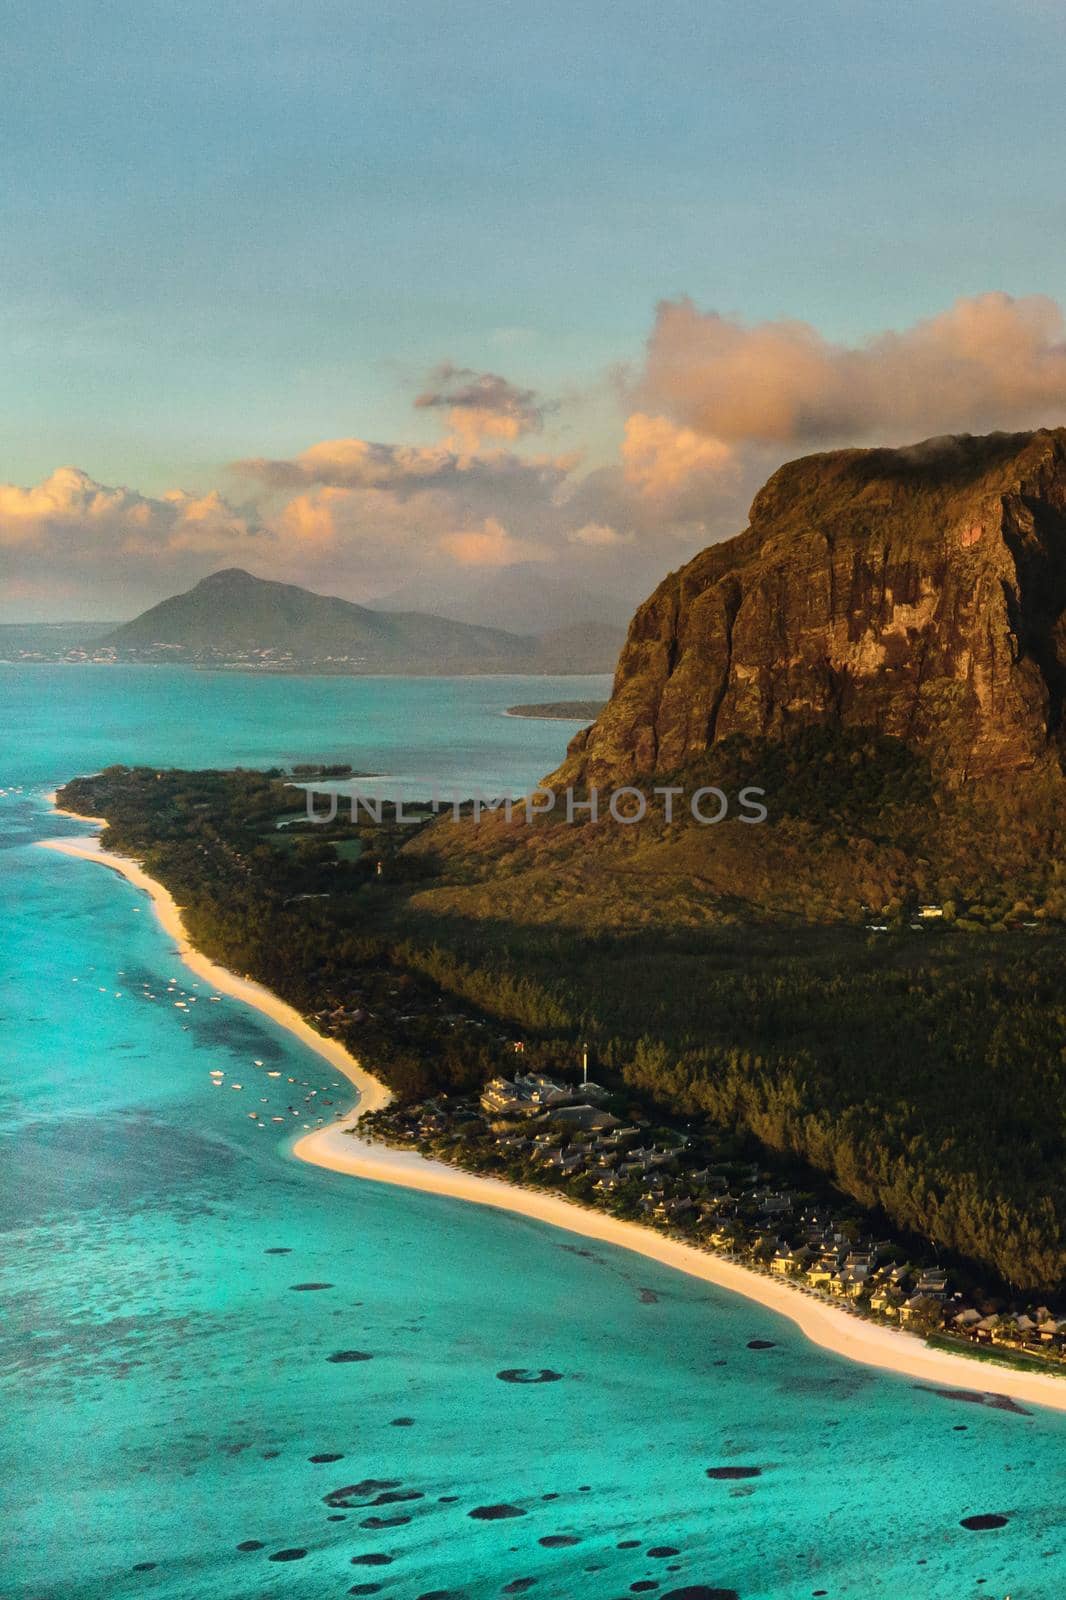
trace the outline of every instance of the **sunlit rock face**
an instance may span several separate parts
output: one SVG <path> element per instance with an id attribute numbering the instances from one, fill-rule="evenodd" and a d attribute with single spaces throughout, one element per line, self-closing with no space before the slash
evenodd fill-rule
<path id="1" fill-rule="evenodd" d="M 550 781 L 600 783 L 675 769 L 731 734 L 776 737 L 799 725 L 820 722 L 872 727 L 924 748 L 945 780 L 955 783 L 1035 766 L 1058 753 L 1066 664 L 1066 428 L 1024 434 L 947 437 L 900 449 L 848 450 L 810 456 L 781 467 L 755 497 L 745 532 L 709 548 L 664 580 L 633 617 L 617 669 L 612 698 L 595 724 L 572 740 L 566 762 Z"/>

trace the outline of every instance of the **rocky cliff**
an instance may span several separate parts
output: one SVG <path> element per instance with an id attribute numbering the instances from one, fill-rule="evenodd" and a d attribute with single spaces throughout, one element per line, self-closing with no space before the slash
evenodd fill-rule
<path id="1" fill-rule="evenodd" d="M 1023 434 L 937 438 L 908 448 L 837 451 L 796 460 L 777 470 L 753 501 L 748 529 L 729 541 L 709 548 L 662 582 L 633 618 L 617 669 L 611 699 L 596 723 L 572 740 L 566 762 L 548 782 L 613 784 L 639 774 L 672 772 L 732 733 L 774 738 L 801 724 L 832 722 L 873 727 L 922 747 L 948 782 L 1012 773 L 1058 756 L 1066 676 L 1066 428 Z"/>

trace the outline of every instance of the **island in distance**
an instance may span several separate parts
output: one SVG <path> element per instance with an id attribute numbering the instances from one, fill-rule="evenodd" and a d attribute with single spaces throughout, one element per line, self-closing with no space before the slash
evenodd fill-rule
<path id="1" fill-rule="evenodd" d="M 626 632 L 612 622 L 568 623 L 534 634 L 521 634 L 423 612 L 379 610 L 289 584 L 259 579 L 243 569 L 229 568 L 209 575 L 188 591 L 165 600 L 130 621 L 91 637 L 89 628 L 78 649 L 65 640 L 52 654 L 59 659 L 187 664 L 255 671 L 346 675 L 521 674 L 576 675 L 611 671 Z"/>
<path id="2" fill-rule="evenodd" d="M 592 722 L 604 709 L 608 702 L 595 700 L 565 700 L 539 703 L 519 704 L 508 708 L 507 715 L 516 717 L 553 720 L 562 720 Z"/>

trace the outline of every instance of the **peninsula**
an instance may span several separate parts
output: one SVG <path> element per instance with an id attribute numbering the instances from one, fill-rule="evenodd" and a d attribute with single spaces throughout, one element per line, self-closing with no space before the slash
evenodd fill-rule
<path id="1" fill-rule="evenodd" d="M 975 1386 L 978 1369 L 960 1353 L 935 1348 L 914 1334 L 856 1318 L 843 1308 L 802 1296 L 792 1284 L 762 1276 L 735 1261 L 682 1238 L 580 1205 L 565 1197 L 522 1187 L 365 1137 L 366 1123 L 380 1126 L 394 1099 L 386 1085 L 366 1071 L 343 1044 L 312 1025 L 299 1011 L 256 981 L 238 975 L 199 952 L 189 940 L 181 909 L 167 889 L 132 859 L 101 848 L 98 836 L 43 841 L 41 847 L 112 869 L 149 896 L 162 928 L 174 941 L 179 959 L 214 988 L 257 1009 L 318 1053 L 347 1077 L 360 1096 L 354 1109 L 327 1126 L 298 1138 L 292 1148 L 298 1158 L 333 1171 L 515 1212 L 584 1237 L 628 1249 L 751 1300 L 791 1320 L 815 1344 L 863 1364 L 895 1372 L 951 1392 L 954 1397 L 991 1408 L 1017 1410 L 1025 1403 L 1066 1410 L 1066 1380 L 1047 1370 L 1017 1368 L 995 1374 L 996 1389 Z M 77 816 L 57 801 L 56 809 L 67 816 Z M 102 825 L 103 818 L 81 818 Z"/>

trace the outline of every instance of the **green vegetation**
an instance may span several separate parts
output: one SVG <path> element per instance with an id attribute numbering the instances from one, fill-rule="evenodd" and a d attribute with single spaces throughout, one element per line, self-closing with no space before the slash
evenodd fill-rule
<path id="1" fill-rule="evenodd" d="M 512 716 L 545 719 L 576 720 L 590 722 L 596 718 L 607 702 L 594 700 L 573 700 L 565 701 L 536 703 L 516 705 L 508 708 L 508 714 Z"/>
<path id="2" fill-rule="evenodd" d="M 526 1038 L 526 1064 L 554 1067 L 588 1038 L 598 1076 L 672 1115 L 697 1120 L 725 1138 L 757 1139 L 767 1160 L 805 1163 L 863 1208 L 880 1209 L 895 1229 L 975 1262 L 1018 1290 L 1053 1292 L 1066 1277 L 1066 1004 L 1062 992 L 1061 796 L 1053 783 L 1001 795 L 940 793 L 924 765 L 893 741 L 815 731 L 776 747 L 735 744 L 683 778 L 734 788 L 761 775 L 770 822 L 701 827 L 652 815 L 638 827 L 488 819 L 405 828 L 395 820 L 292 824 L 279 851 L 275 819 L 293 811 L 292 793 L 275 774 L 112 771 L 66 786 L 62 804 L 110 819 L 104 843 L 136 855 L 177 894 L 197 944 L 329 1024 L 406 1099 L 470 1090 L 501 1066 L 516 1031 Z M 943 918 L 920 922 L 918 905 L 939 904 Z"/>

